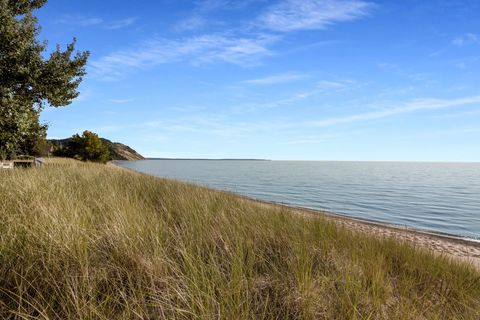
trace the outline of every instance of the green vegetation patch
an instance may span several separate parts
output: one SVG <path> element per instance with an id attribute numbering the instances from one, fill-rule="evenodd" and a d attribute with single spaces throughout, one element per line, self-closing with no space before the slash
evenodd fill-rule
<path id="1" fill-rule="evenodd" d="M 293 214 L 290 210 L 266 206 L 225 193 L 177 182 L 164 180 L 108 166 L 64 160 L 41 169 L 5 170 L 0 175 L 0 318 L 89 319 L 480 319 L 480 274 L 472 267 L 392 240 L 375 238 L 341 228 L 323 218 L 313 219 Z"/>

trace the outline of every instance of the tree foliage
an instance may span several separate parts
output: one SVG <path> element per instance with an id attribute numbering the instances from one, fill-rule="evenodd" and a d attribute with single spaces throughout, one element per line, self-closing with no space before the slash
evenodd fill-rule
<path id="1" fill-rule="evenodd" d="M 21 154 L 41 155 L 45 152 L 44 147 L 45 143 L 47 126 L 39 122 L 39 113 L 24 105 L 11 103 L 2 107 L 0 114 L 0 140 L 2 143 L 0 147 L 0 151 L 11 158 Z"/>
<path id="2" fill-rule="evenodd" d="M 105 163 L 110 159 L 110 155 L 109 150 L 107 145 L 103 143 L 97 134 L 89 131 L 85 130 L 81 136 L 77 134 L 73 135 L 71 139 L 69 139 L 66 145 L 56 151 L 54 155 L 69 157 L 84 161 L 88 161 Z"/>
<path id="3" fill-rule="evenodd" d="M 45 138 L 47 126 L 39 123 L 39 115 L 45 106 L 60 107 L 70 104 L 79 94 L 77 89 L 85 73 L 85 67 L 89 52 L 75 52 L 75 39 L 63 50 L 57 45 L 56 49 L 45 59 L 47 42 L 41 42 L 37 39 L 40 31 L 37 19 L 33 14 L 34 10 L 43 6 L 47 0 L 0 0 L 0 149 L 11 155 L 15 153 L 32 154 L 37 153 L 34 141 L 39 141 Z"/>

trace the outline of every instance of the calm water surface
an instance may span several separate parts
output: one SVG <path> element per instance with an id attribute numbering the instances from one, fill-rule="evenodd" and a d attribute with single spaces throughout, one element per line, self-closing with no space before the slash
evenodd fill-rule
<path id="1" fill-rule="evenodd" d="M 418 163 L 396 162 L 343 162 L 303 161 L 254 161 L 172 160 L 147 160 L 143 161 L 118 161 L 122 166 L 153 175 L 187 181 L 223 190 L 231 191 L 254 198 L 310 208 L 327 210 L 336 213 L 358 218 L 422 229 L 465 237 L 480 239 L 480 163 Z"/>

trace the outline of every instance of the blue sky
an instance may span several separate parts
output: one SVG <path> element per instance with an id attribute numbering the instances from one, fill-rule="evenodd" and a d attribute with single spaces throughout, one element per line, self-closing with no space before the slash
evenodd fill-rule
<path id="1" fill-rule="evenodd" d="M 46 108 L 41 118 L 50 124 L 49 138 L 62 138 L 89 129 L 109 139 L 128 144 L 144 155 L 152 157 L 251 158 L 318 160 L 480 161 L 480 1 L 418 0 L 394 1 L 338 0 L 223 0 L 77 1 L 51 0 L 37 12 L 42 28 L 41 38 L 48 39 L 50 46 L 67 44 L 75 35 L 78 39 L 78 49 L 91 51 L 86 76 L 80 88 L 81 96 L 71 105 L 60 109 Z"/>

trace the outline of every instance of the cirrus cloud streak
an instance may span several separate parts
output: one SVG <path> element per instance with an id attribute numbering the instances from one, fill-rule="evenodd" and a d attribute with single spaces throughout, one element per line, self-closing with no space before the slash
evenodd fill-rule
<path id="1" fill-rule="evenodd" d="M 371 3 L 359 0 L 285 0 L 271 7 L 259 17 L 259 23 L 266 28 L 274 31 L 285 32 L 301 30 L 310 30 L 323 29 L 335 23 L 349 21 L 364 17 L 370 13 L 373 7 Z"/>

